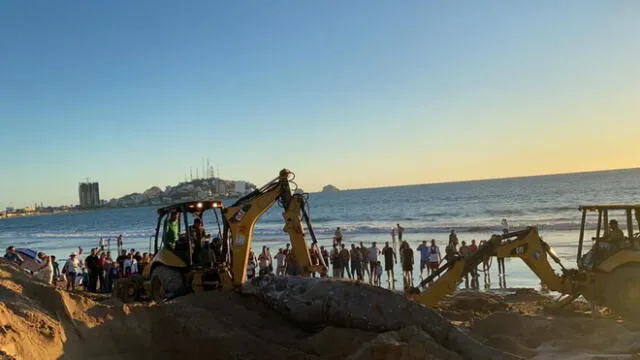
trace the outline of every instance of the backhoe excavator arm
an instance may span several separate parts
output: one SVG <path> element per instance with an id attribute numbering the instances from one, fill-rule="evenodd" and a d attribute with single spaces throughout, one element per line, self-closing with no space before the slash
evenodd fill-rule
<path id="1" fill-rule="evenodd" d="M 326 273 L 326 269 L 320 256 L 321 266 L 312 266 L 308 248 L 305 241 L 301 220 L 301 215 L 305 221 L 312 237 L 315 241 L 315 236 L 313 232 L 309 218 L 305 209 L 305 202 L 302 194 L 292 194 L 289 183 L 294 175 L 289 171 L 283 168 L 277 178 L 258 189 L 236 201 L 233 205 L 224 209 L 223 214 L 225 218 L 225 252 L 227 259 L 231 264 L 231 273 L 222 279 L 223 286 L 233 288 L 241 285 L 245 280 L 247 267 L 252 240 L 253 229 L 258 219 L 271 207 L 278 201 L 284 209 L 283 215 L 285 224 L 283 230 L 288 233 L 291 243 L 293 252 L 303 276 L 307 276 L 314 271 Z"/>
<path id="2" fill-rule="evenodd" d="M 565 284 L 563 277 L 556 274 L 549 261 L 548 256 L 561 266 L 560 260 L 547 243 L 541 239 L 536 228 L 534 227 L 515 233 L 516 238 L 504 241 L 494 249 L 496 257 L 520 257 L 525 263 L 551 291 L 563 291 Z"/>
<path id="3" fill-rule="evenodd" d="M 494 235 L 472 255 L 466 259 L 459 256 L 455 257 L 421 282 L 417 287 L 409 290 L 409 296 L 427 306 L 433 307 L 445 296 L 453 293 L 462 280 L 464 275 L 470 272 L 482 263 L 484 259 L 491 256 L 506 257 L 520 257 L 550 290 L 566 293 L 572 293 L 570 282 L 566 282 L 564 276 L 556 275 L 548 260 L 550 256 L 556 263 L 560 264 L 560 260 L 553 252 L 547 243 L 540 238 L 535 226 L 525 230 L 499 235 Z"/>

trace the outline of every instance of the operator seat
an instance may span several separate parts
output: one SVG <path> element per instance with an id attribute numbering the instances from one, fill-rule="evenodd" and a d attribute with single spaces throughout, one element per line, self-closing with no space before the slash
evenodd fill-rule
<path id="1" fill-rule="evenodd" d="M 190 252 L 186 236 L 186 234 L 182 233 L 181 235 L 180 233 L 178 240 L 177 239 L 174 249 L 173 247 L 173 252 L 187 264 L 189 263 Z"/>

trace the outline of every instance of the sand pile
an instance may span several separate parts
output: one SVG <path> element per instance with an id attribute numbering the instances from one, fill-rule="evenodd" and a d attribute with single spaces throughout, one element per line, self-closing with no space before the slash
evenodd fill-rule
<path id="1" fill-rule="evenodd" d="M 440 306 L 446 315 L 456 319 L 487 344 L 526 358 L 543 359 L 560 358 L 564 360 L 569 359 L 640 359 L 640 326 L 627 323 L 604 310 L 597 316 L 592 316 L 590 307 L 586 302 L 576 301 L 565 309 L 559 310 L 551 308 L 552 298 L 538 293 L 530 289 L 514 289 L 513 293 L 505 295 L 465 292 L 461 292 L 443 302 Z"/>
<path id="2" fill-rule="evenodd" d="M 69 293 L 41 283 L 33 279 L 17 267 L 2 261 L 0 265 L 0 329 L 0 350 L 19 359 L 32 359 L 85 358 L 129 353 L 139 354 L 141 339 L 148 336 L 149 328 L 145 329 L 146 311 L 137 311 L 132 307 L 124 307 L 107 299 L 104 303 L 83 295 Z"/>
<path id="3" fill-rule="evenodd" d="M 332 327 L 302 328 L 295 326 L 268 308 L 256 298 L 230 293 L 204 293 L 185 296 L 163 305 L 123 304 L 111 299 L 83 294 L 72 294 L 37 282 L 16 267 L 0 260 L 0 352 L 0 359 L 92 359 L 166 359 L 189 358 L 244 359 L 460 359 L 456 354 L 444 348 L 419 329 L 406 329 L 382 333 Z"/>
<path id="4" fill-rule="evenodd" d="M 275 311 L 259 297 L 215 292 L 188 295 L 163 305 L 124 304 L 106 297 L 72 294 L 37 282 L 16 267 L 0 261 L 0 359 L 164 359 L 187 358 L 246 359 L 459 359 L 461 355 L 442 346 L 442 339 L 437 341 L 419 326 L 408 326 L 389 331 L 369 331 L 345 328 L 318 320 L 315 326 L 293 322 Z M 640 332 L 610 318 L 596 319 L 578 314 L 550 316 L 543 311 L 546 298 L 530 293 L 502 296 L 462 293 L 442 304 L 443 313 L 457 318 L 474 338 L 489 345 L 530 358 L 576 357 L 588 358 L 592 354 L 608 357 L 615 355 L 630 356 L 640 351 Z"/>

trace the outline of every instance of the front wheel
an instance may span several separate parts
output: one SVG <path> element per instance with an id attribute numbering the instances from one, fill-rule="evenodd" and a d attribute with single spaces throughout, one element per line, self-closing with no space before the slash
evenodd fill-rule
<path id="1" fill-rule="evenodd" d="M 174 296 L 180 292 L 184 287 L 184 279 L 181 273 L 177 270 L 163 265 L 159 265 L 153 269 L 150 280 L 151 282 L 151 299 L 158 302 L 166 298 Z"/>
<path id="2" fill-rule="evenodd" d="M 605 305 L 618 314 L 631 321 L 640 321 L 640 265 L 626 266 L 614 270 L 603 286 L 604 293 Z"/>

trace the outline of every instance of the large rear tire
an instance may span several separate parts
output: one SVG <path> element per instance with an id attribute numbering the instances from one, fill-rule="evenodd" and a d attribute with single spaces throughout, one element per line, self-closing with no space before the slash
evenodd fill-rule
<path id="1" fill-rule="evenodd" d="M 181 292 L 185 286 L 183 275 L 178 270 L 162 265 L 158 265 L 153 270 L 151 276 L 151 296 L 152 300 L 159 302 L 164 299 L 171 297 Z"/>
<path id="2" fill-rule="evenodd" d="M 607 280 L 603 288 L 604 291 L 603 296 L 605 300 L 605 305 L 616 313 L 631 321 L 640 321 L 640 265 L 625 266 L 615 269 Z"/>

